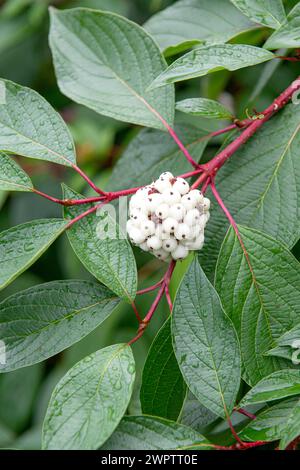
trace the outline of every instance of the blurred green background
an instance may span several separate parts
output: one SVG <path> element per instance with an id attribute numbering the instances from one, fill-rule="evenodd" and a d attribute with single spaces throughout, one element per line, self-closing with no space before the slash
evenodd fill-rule
<path id="1" fill-rule="evenodd" d="M 113 166 L 138 130 L 136 126 L 127 125 L 99 115 L 72 102 L 60 93 L 56 84 L 48 41 L 48 7 L 67 8 L 81 6 L 113 11 L 125 16 L 141 24 L 153 14 L 174 2 L 170 0 L 53 0 L 0 0 L 0 77 L 31 87 L 44 96 L 62 115 L 70 127 L 76 144 L 79 165 L 102 188 L 109 187 L 109 179 Z M 9 447 L 25 449 L 39 449 L 42 422 L 51 392 L 62 375 L 76 362 L 88 354 L 107 345 L 128 340 L 135 334 L 137 324 L 131 308 L 122 304 L 100 328 L 66 351 L 41 364 L 9 373 L 0 375 L 0 447 Z M 297 67 L 293 63 L 278 61 L 233 73 L 219 72 L 200 79 L 195 79 L 177 87 L 177 98 L 194 97 L 205 97 L 219 100 L 231 108 L 238 117 L 245 118 L 246 109 L 252 114 L 253 108 L 260 110 L 267 106 L 297 75 Z M 15 292 L 43 282 L 59 279 L 87 279 L 91 276 L 82 266 L 73 253 L 64 235 L 48 251 L 33 267 L 0 293 L 0 301 Z M 61 208 L 32 194 L 20 193 L 6 194 L 0 191 L 0 228 L 5 229 L 32 219 L 61 216 Z M 30 175 L 38 189 L 57 197 L 61 196 L 60 185 L 63 181 L 76 190 L 86 194 L 90 193 L 78 175 L 61 166 L 35 160 L 19 159 L 18 161 Z M 133 346 L 139 370 L 134 397 L 129 409 L 130 413 L 139 413 L 138 396 L 141 370 L 150 344 L 155 334 L 168 315 L 167 305 L 163 300 L 143 339 Z M 148 286 L 160 279 L 165 267 L 136 249 L 141 288 Z M 268 34 L 267 29 L 262 28 L 252 33 L 240 35 L 234 42 L 262 45 Z M 201 129 L 212 130 L 225 125 L 193 117 L 193 122 Z M 137 299 L 137 305 L 143 317 L 151 303 L 152 293 Z M 219 138 L 211 141 L 205 151 L 204 158 L 210 158 L 223 140 Z M 188 261 L 176 268 L 172 288 L 173 294 Z M 288 11 L 296 2 L 286 0 L 285 5 Z M 294 254 L 300 258 L 300 244 L 294 248 Z M 187 122 L 192 118 L 184 117 Z"/>

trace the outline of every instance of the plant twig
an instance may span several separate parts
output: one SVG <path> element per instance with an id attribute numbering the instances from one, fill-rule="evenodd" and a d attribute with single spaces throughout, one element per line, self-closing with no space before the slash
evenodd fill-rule
<path id="1" fill-rule="evenodd" d="M 194 160 L 180 139 L 175 131 L 159 113 L 144 99 L 142 97 L 141 99 L 145 105 L 160 121 L 183 153 L 186 158 L 189 162 L 194 168 L 198 168 L 199 164 Z"/>
<path id="2" fill-rule="evenodd" d="M 249 412 L 243 408 L 236 408 L 235 411 L 253 420 L 257 419 L 255 418 L 257 417 L 253 414 Z"/>
<path id="3" fill-rule="evenodd" d="M 106 193 L 95 185 L 90 179 L 76 164 L 72 164 L 72 168 L 82 177 L 95 192 L 105 197 Z"/>
<path id="4" fill-rule="evenodd" d="M 59 199 L 51 196 L 41 191 L 34 188 L 33 190 L 32 188 L 32 192 L 42 197 L 47 199 L 52 202 L 65 206 L 70 206 L 79 205 L 97 202 L 103 200 L 105 196 L 101 196 L 88 198 L 80 199 Z"/>
<path id="5" fill-rule="evenodd" d="M 136 336 L 127 343 L 131 345 L 137 341 L 143 334 L 156 310 L 164 293 L 166 292 L 166 286 L 169 286 L 170 280 L 176 264 L 175 260 L 172 260 L 162 280 L 160 288 L 148 312 L 140 324 L 138 331 Z"/>
<path id="6" fill-rule="evenodd" d="M 66 229 L 68 229 L 74 225 L 74 224 L 90 214 L 94 213 L 95 212 L 105 204 L 105 202 L 102 203 L 97 205 L 96 205 L 90 208 L 86 211 L 80 214 L 73 219 L 71 219 L 68 223 L 66 227 Z"/>
<path id="7" fill-rule="evenodd" d="M 264 117 L 253 120 L 239 136 L 211 160 L 208 163 L 198 166 L 204 170 L 201 175 L 192 186 L 193 190 L 203 183 L 208 176 L 214 177 L 217 172 L 232 155 L 257 132 L 257 130 L 277 112 L 285 106 L 292 97 L 295 92 L 300 89 L 300 75 L 289 87 L 274 100 L 272 104 L 265 109 L 260 115 Z"/>

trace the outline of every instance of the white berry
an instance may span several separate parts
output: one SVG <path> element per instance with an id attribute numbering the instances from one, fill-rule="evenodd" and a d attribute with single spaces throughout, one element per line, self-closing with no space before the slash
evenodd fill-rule
<path id="1" fill-rule="evenodd" d="M 160 219 L 164 219 L 168 217 L 169 213 L 169 205 L 165 203 L 163 203 L 158 206 L 155 211 L 155 215 Z"/>
<path id="2" fill-rule="evenodd" d="M 174 219 L 170 217 L 169 217 L 165 219 L 162 224 L 162 228 L 164 232 L 169 234 L 174 233 L 178 225 L 178 222 Z"/>
<path id="3" fill-rule="evenodd" d="M 141 231 L 144 235 L 146 237 L 154 234 L 156 229 L 155 224 L 153 221 L 149 220 L 146 220 L 141 223 L 140 228 Z"/>
<path id="4" fill-rule="evenodd" d="M 126 226 L 127 233 L 131 241 L 145 252 L 149 251 L 157 258 L 163 261 L 176 260 L 181 260 L 187 257 L 189 251 L 201 249 L 204 243 L 204 230 L 209 218 L 210 199 L 204 197 L 202 193 L 196 189 L 190 190 L 189 184 L 183 178 L 175 177 L 169 172 L 163 172 L 156 181 L 140 189 L 132 196 L 129 206 L 129 219 Z"/>
<path id="5" fill-rule="evenodd" d="M 171 238 L 163 241 L 162 246 L 165 251 L 170 252 L 174 251 L 176 248 L 178 244 L 178 242 L 175 238 Z"/>
<path id="6" fill-rule="evenodd" d="M 161 204 L 162 204 L 163 200 L 162 195 L 159 193 L 150 193 L 146 199 L 146 203 L 147 209 L 151 212 L 155 211 L 157 207 Z"/>
<path id="7" fill-rule="evenodd" d="M 171 253 L 173 259 L 176 260 L 181 260 L 187 257 L 189 251 L 188 248 L 187 248 L 182 245 L 178 245 L 176 249 Z"/>
<path id="8" fill-rule="evenodd" d="M 205 212 L 209 211 L 210 207 L 210 200 L 208 198 L 204 197 L 203 200 L 203 207 Z"/>
<path id="9" fill-rule="evenodd" d="M 204 236 L 202 232 L 194 241 L 190 241 L 187 247 L 192 250 L 198 250 L 202 248 L 204 243 Z"/>
<path id="10" fill-rule="evenodd" d="M 162 193 L 166 190 L 170 190 L 172 187 L 170 180 L 166 178 L 167 179 L 159 179 L 156 181 L 154 186 L 156 190 Z"/>
<path id="11" fill-rule="evenodd" d="M 165 171 L 167 172 L 163 172 L 160 176 L 159 179 L 162 180 L 169 179 L 169 180 L 174 178 L 173 174 L 171 172 Z"/>
<path id="12" fill-rule="evenodd" d="M 176 178 L 176 180 L 173 185 L 173 189 L 177 191 L 182 195 L 186 194 L 188 193 L 190 188 L 189 189 L 189 184 L 182 178 Z"/>
<path id="13" fill-rule="evenodd" d="M 157 250 L 161 248 L 162 246 L 162 240 L 158 237 L 155 235 L 154 235 L 149 238 L 148 238 L 147 242 L 147 246 L 152 250 Z"/>
<path id="14" fill-rule="evenodd" d="M 163 199 L 164 203 L 170 204 L 169 205 L 178 203 L 181 201 L 181 197 L 180 193 L 172 188 L 171 190 L 165 190 L 162 194 Z"/>
<path id="15" fill-rule="evenodd" d="M 182 240 L 191 238 L 191 231 L 190 227 L 186 224 L 184 223 L 180 223 L 175 230 L 175 236 L 177 240 Z"/>
<path id="16" fill-rule="evenodd" d="M 187 212 L 184 218 L 184 223 L 191 227 L 199 223 L 200 218 L 200 214 L 198 210 L 195 208 L 188 211 Z"/>
<path id="17" fill-rule="evenodd" d="M 161 248 L 161 249 L 153 251 L 154 256 L 158 257 L 157 258 L 162 260 L 165 261 L 170 258 L 170 253 Z"/>
<path id="18" fill-rule="evenodd" d="M 129 236 L 131 240 L 134 244 L 140 244 L 144 242 L 145 241 L 145 237 L 141 231 L 141 230 L 136 227 L 132 227 L 129 231 Z"/>
<path id="19" fill-rule="evenodd" d="M 185 194 L 187 195 L 182 196 L 181 201 L 181 202 L 187 211 L 192 209 L 196 207 L 196 203 L 194 199 L 194 198 L 191 197 L 189 193 Z"/>
<path id="20" fill-rule="evenodd" d="M 172 205 L 170 208 L 169 213 L 170 217 L 171 217 L 176 220 L 179 221 L 183 220 L 186 213 L 186 209 L 183 204 L 179 203 L 178 204 Z"/>

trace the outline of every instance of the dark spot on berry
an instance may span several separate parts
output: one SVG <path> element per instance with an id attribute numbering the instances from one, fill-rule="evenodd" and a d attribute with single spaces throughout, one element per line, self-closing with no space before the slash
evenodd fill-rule
<path id="1" fill-rule="evenodd" d="M 185 235 L 182 235 L 182 238 L 185 238 Z"/>
<path id="2" fill-rule="evenodd" d="M 168 244 L 165 246 L 168 248 L 171 246 Z"/>

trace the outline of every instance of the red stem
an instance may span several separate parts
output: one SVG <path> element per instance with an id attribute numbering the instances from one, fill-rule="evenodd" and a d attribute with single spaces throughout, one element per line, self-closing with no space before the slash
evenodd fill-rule
<path id="1" fill-rule="evenodd" d="M 199 164 L 194 160 L 178 136 L 175 131 L 159 113 L 144 99 L 142 97 L 141 99 L 145 105 L 160 121 L 167 130 L 171 136 L 185 156 L 186 158 L 189 162 L 194 168 L 198 168 Z"/>
<path id="2" fill-rule="evenodd" d="M 88 215 L 92 213 L 97 211 L 97 209 L 101 208 L 105 203 L 104 201 L 103 203 L 96 205 L 90 208 L 86 211 L 80 214 L 76 217 L 68 222 L 66 229 L 68 229 L 72 226 L 77 222 Z"/>
<path id="3" fill-rule="evenodd" d="M 220 130 L 219 130 L 211 132 L 204 136 L 199 139 L 198 142 L 204 141 L 204 140 L 218 136 L 228 132 L 235 129 L 241 126 L 237 126 L 236 124 L 232 124 Z"/>
<path id="4" fill-rule="evenodd" d="M 254 280 L 255 278 L 252 266 L 250 261 L 249 256 L 243 241 L 240 234 L 236 223 L 223 201 L 215 186 L 214 182 L 213 180 L 210 184 L 211 189 L 214 196 L 216 200 L 226 216 L 229 222 L 236 234 L 239 241 L 247 262 L 250 270 L 253 277 Z"/>
<path id="5" fill-rule="evenodd" d="M 140 324 L 142 321 L 142 320 L 139 314 L 136 306 L 134 302 L 134 300 L 131 304 L 137 319 Z"/>
<path id="6" fill-rule="evenodd" d="M 173 304 L 171 298 L 169 290 L 169 286 L 167 284 L 165 287 L 165 295 L 169 306 L 170 312 L 171 314 L 173 309 Z"/>
<path id="7" fill-rule="evenodd" d="M 271 105 L 264 110 L 262 114 L 263 118 L 255 119 L 248 123 L 246 129 L 232 142 L 209 162 L 200 166 L 204 171 L 198 179 L 193 185 L 192 188 L 196 188 L 205 181 L 208 176 L 212 176 L 213 177 L 223 164 L 238 150 L 240 146 L 247 142 L 254 133 L 268 120 L 277 112 L 286 105 L 293 95 L 300 87 L 300 77 L 297 78 L 280 96 L 275 99 Z M 246 123 L 250 120 L 246 120 L 242 122 Z"/>
<path id="8" fill-rule="evenodd" d="M 188 178 L 194 176 L 195 176 L 204 171 L 203 169 L 199 168 L 199 169 L 189 172 L 179 175 L 178 177 L 184 178 Z"/>
<path id="9" fill-rule="evenodd" d="M 232 434 L 235 439 L 236 439 L 237 443 L 241 445 L 242 447 L 243 445 L 243 441 L 241 440 L 236 432 L 229 415 L 227 417 L 227 421 L 230 428 Z"/>
<path id="10" fill-rule="evenodd" d="M 168 286 L 170 282 L 171 277 L 175 267 L 176 263 L 174 260 L 172 260 L 162 280 L 160 288 L 148 312 L 140 324 L 137 335 L 127 343 L 131 345 L 134 343 L 142 336 L 158 306 L 161 299 L 166 290 L 166 286 Z"/>
<path id="11" fill-rule="evenodd" d="M 257 419 L 255 418 L 257 417 L 253 414 L 242 408 L 237 408 L 239 409 L 234 410 L 241 414 L 253 420 Z"/>
<path id="12" fill-rule="evenodd" d="M 52 202 L 57 203 L 64 206 L 68 206 L 79 205 L 96 202 L 100 201 L 104 199 L 104 196 L 94 197 L 82 199 L 66 199 L 64 200 L 53 197 L 34 188 L 32 191 L 36 194 L 41 196 L 51 201 Z"/>
<path id="13" fill-rule="evenodd" d="M 137 291 L 137 295 L 141 295 L 152 291 L 158 288 L 162 284 L 163 280 L 162 278 L 160 281 L 153 285 L 147 288 Z"/>
<path id="14" fill-rule="evenodd" d="M 106 193 L 96 186 L 84 172 L 75 164 L 73 164 L 72 167 L 89 185 L 94 191 L 103 196 L 107 195 L 106 194 Z"/>

